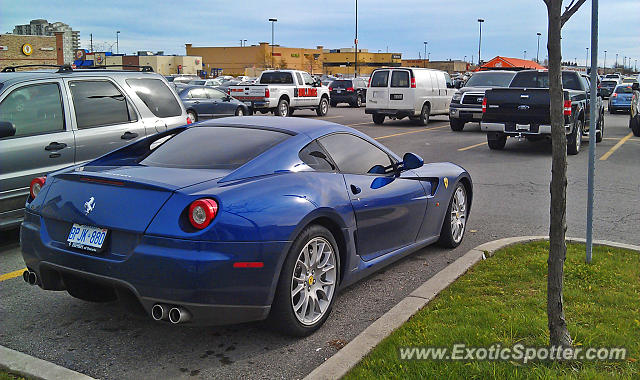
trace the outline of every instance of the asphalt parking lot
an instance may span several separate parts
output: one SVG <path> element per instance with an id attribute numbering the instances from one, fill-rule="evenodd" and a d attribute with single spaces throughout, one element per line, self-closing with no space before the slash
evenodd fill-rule
<path id="1" fill-rule="evenodd" d="M 175 326 L 154 322 L 149 316 L 126 314 L 118 304 L 91 304 L 73 298 L 65 292 L 48 292 L 26 285 L 21 278 L 12 276 L 24 267 L 19 250 L 16 230 L 1 234 L 0 252 L 0 344 L 98 378 L 116 379 L 165 378 L 240 378 L 249 379 L 302 378 L 423 282 L 470 249 L 484 242 L 503 237 L 548 234 L 549 187 L 551 160 L 551 146 L 549 141 L 532 142 L 509 139 L 505 151 L 490 151 L 478 124 L 467 124 L 463 132 L 452 132 L 445 116 L 433 117 L 427 127 L 415 126 L 406 120 L 385 122 L 383 126 L 375 126 L 363 109 L 331 108 L 326 120 L 351 126 L 377 139 L 399 154 L 410 151 L 421 155 L 426 162 L 451 161 L 468 169 L 474 181 L 474 200 L 465 239 L 456 250 L 445 250 L 435 246 L 425 248 L 348 288 L 339 295 L 331 317 L 317 333 L 305 339 L 283 337 L 266 329 L 259 323 L 210 328 Z M 637 228 L 640 218 L 640 138 L 630 136 L 627 114 L 610 115 L 606 113 L 605 140 L 597 146 L 594 237 L 632 244 L 640 244 Z M 580 155 L 568 157 L 567 236 L 583 237 L 585 233 L 588 143 L 584 141 Z M 312 111 L 297 111 L 295 117 L 316 117 Z"/>

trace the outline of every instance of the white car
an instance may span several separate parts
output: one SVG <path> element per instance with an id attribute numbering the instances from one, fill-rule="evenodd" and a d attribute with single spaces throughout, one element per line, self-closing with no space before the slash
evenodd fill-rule
<path id="1" fill-rule="evenodd" d="M 237 84 L 229 87 L 229 94 L 235 98 L 245 103 L 250 109 L 252 113 L 257 112 L 265 113 L 272 112 L 278 116 L 289 116 L 297 109 L 314 109 L 318 116 L 325 116 L 329 108 L 329 89 L 314 78 L 307 72 L 295 70 L 269 70 L 263 72 L 255 84 Z"/>
<path id="2" fill-rule="evenodd" d="M 446 72 L 433 69 L 397 67 L 399 68 L 389 68 L 377 69 L 372 73 L 369 83 L 366 99 L 366 106 L 365 113 L 372 115 L 375 124 L 382 124 L 386 116 L 392 119 L 401 119 L 408 117 L 422 125 L 427 125 L 430 115 L 448 115 L 450 102 L 452 97 L 456 90 L 450 77 Z"/>

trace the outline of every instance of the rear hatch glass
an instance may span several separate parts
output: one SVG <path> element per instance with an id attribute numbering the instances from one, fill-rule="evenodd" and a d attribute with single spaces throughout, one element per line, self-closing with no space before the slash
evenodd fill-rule
<path id="1" fill-rule="evenodd" d="M 330 87 L 335 88 L 339 88 L 344 89 L 348 88 L 353 87 L 353 82 L 350 80 L 335 80 L 337 81 L 333 81 L 330 85 Z"/>

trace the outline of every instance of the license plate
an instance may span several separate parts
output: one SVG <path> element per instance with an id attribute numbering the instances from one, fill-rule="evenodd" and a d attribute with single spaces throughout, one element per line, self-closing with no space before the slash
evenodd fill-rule
<path id="1" fill-rule="evenodd" d="M 530 131 L 530 125 L 528 124 L 516 124 L 516 130 L 523 130 Z"/>
<path id="2" fill-rule="evenodd" d="M 108 229 L 86 226 L 77 224 L 73 224 L 68 236 L 67 241 L 70 247 L 83 249 L 95 252 L 102 247 L 108 231 Z"/>
<path id="3" fill-rule="evenodd" d="M 341 89 L 337 89 L 336 91 L 337 93 L 341 93 L 343 91 Z"/>
<path id="4" fill-rule="evenodd" d="M 482 119 L 482 114 L 474 113 L 473 115 L 472 113 L 472 118 L 475 119 Z"/>

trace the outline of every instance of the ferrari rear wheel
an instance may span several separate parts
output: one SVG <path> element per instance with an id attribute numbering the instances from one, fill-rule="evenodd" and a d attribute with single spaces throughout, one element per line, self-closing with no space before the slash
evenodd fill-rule
<path id="1" fill-rule="evenodd" d="M 325 228 L 318 225 L 311 225 L 303 230 L 293 243 L 283 266 L 269 318 L 274 327 L 285 334 L 296 336 L 307 336 L 319 328 L 327 319 L 333 306 L 338 282 L 339 266 L 339 256 L 336 242 L 332 234 Z"/>
<path id="2" fill-rule="evenodd" d="M 454 191 L 447 210 L 441 231 L 439 242 L 440 245 L 450 248 L 455 248 L 460 244 L 463 238 L 466 227 L 468 212 L 468 198 L 466 190 L 462 183 L 458 183 Z"/>

